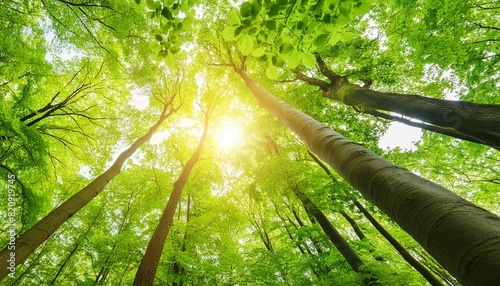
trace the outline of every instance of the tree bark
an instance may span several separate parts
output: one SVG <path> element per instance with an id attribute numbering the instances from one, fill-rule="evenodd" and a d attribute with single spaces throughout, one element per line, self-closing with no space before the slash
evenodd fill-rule
<path id="1" fill-rule="evenodd" d="M 442 285 L 442 283 L 426 268 L 407 251 L 386 229 L 376 221 L 374 217 L 356 200 L 351 200 L 355 205 L 372 224 L 391 244 L 409 264 L 413 267 L 433 286 Z M 314 154 L 308 151 L 310 155 L 317 164 L 327 173 L 329 177 L 336 181 L 331 171 Z M 350 220 L 344 216 L 348 221 Z M 356 230 L 356 228 L 352 227 Z"/>
<path id="2" fill-rule="evenodd" d="M 431 285 L 436 286 L 441 286 L 444 284 L 436 278 L 432 273 L 413 257 L 386 229 L 381 225 L 378 222 L 358 201 L 354 201 L 355 205 L 372 224 L 400 254 L 404 259 L 428 281 Z"/>
<path id="3" fill-rule="evenodd" d="M 335 93 L 328 91 L 325 95 L 326 97 L 337 100 L 361 110 L 381 110 L 400 114 L 406 117 L 423 121 L 433 126 L 439 126 L 445 130 L 449 129 L 452 132 L 440 132 L 435 129 L 432 130 L 466 140 L 487 145 L 496 149 L 500 150 L 500 105 L 488 104 L 479 104 L 463 101 L 456 101 L 431 98 L 418 95 L 381 92 L 372 90 L 356 85 L 344 85 Z"/>
<path id="4" fill-rule="evenodd" d="M 258 100 L 260 105 L 275 116 L 306 142 L 314 152 L 366 198 L 395 221 L 420 244 L 446 269 L 464 285 L 496 285 L 500 279 L 500 220 L 497 215 L 480 208 L 443 187 L 422 178 L 399 166 L 388 162 L 359 144 L 348 140 L 328 127 L 273 96 L 248 76 L 243 70 L 235 68 L 245 82 L 248 88 Z"/>
<path id="5" fill-rule="evenodd" d="M 310 213 L 316 220 L 330 240 L 346 260 L 355 272 L 359 272 L 360 268 L 359 267 L 364 264 L 361 259 L 350 246 L 347 242 L 330 222 L 321 210 L 303 193 L 296 188 L 292 188 L 294 193 L 299 199 L 302 203 L 306 212 Z"/>
<path id="6" fill-rule="evenodd" d="M 296 188 L 292 188 L 294 193 L 302 203 L 307 213 L 314 217 L 329 239 L 334 245 L 339 252 L 346 260 L 353 270 L 358 273 L 362 273 L 368 277 L 363 280 L 364 285 L 380 285 L 379 281 L 370 270 L 365 268 L 361 268 L 364 264 L 362 260 L 332 224 L 320 209 L 303 193 Z"/>
<path id="7" fill-rule="evenodd" d="M 357 235 L 360 240 L 366 239 L 364 234 L 354 219 L 348 214 L 344 211 L 340 211 L 339 213 L 347 220 Z"/>
<path id="8" fill-rule="evenodd" d="M 120 172 L 123 165 L 128 158 L 133 155 L 138 148 L 144 143 L 148 141 L 164 120 L 170 116 L 175 110 L 171 109 L 167 114 L 168 105 L 165 105 L 159 119 L 150 129 L 145 135 L 139 138 L 126 150 L 121 153 L 111 167 L 95 179 L 88 185 L 75 194 L 41 220 L 27 231 L 17 238 L 15 242 L 15 250 L 9 250 L 7 245 L 0 253 L 0 281 L 10 273 L 10 264 L 7 260 L 11 258 L 12 253 L 16 254 L 14 264 L 17 265 L 23 262 L 34 250 L 54 233 L 65 221 L 76 213 L 102 191 L 107 184 Z"/>
<path id="9" fill-rule="evenodd" d="M 209 114 L 207 113 L 205 117 L 204 130 L 195 151 L 191 156 L 185 165 L 179 177 L 174 184 L 173 189 L 167 204 L 161 217 L 158 225 L 151 238 L 146 251 L 142 259 L 135 277 L 133 285 L 153 285 L 155 275 L 167 236 L 172 226 L 176 208 L 180 199 L 182 191 L 189 178 L 189 176 L 193 168 L 198 161 L 204 145 L 204 142 L 207 136 L 208 128 Z"/>
<path id="10" fill-rule="evenodd" d="M 298 79 L 311 85 L 318 86 L 322 91 L 324 97 L 339 101 L 354 108 L 359 111 L 388 119 L 390 119 L 391 115 L 379 112 L 380 110 L 400 114 L 400 115 L 425 122 L 419 126 L 427 130 L 485 145 L 500 150 L 500 105 L 490 104 L 482 104 L 433 98 L 410 94 L 403 94 L 377 91 L 354 84 L 350 84 L 346 77 L 339 76 L 329 69 L 319 54 L 315 54 L 320 71 L 331 82 L 309 77 L 295 70 Z M 406 124 L 412 121 L 397 120 Z"/>

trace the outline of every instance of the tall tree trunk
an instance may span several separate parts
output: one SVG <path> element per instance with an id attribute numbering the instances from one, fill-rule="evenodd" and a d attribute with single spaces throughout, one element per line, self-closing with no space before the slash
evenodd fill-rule
<path id="1" fill-rule="evenodd" d="M 348 140 L 328 127 L 273 96 L 253 80 L 241 69 L 235 68 L 259 102 L 260 106 L 266 109 L 305 141 L 314 152 L 366 198 L 395 221 L 420 244 L 446 269 L 464 285 L 496 285 L 500 279 L 500 222 L 500 217 L 473 204 L 441 186 L 420 177 L 401 167 L 384 160 L 361 145 Z"/>
<path id="2" fill-rule="evenodd" d="M 442 283 L 424 266 L 409 253 L 388 231 L 381 225 L 375 219 L 356 199 L 352 201 L 355 205 L 372 224 L 391 244 L 411 266 L 415 268 L 431 285 L 442 285 Z M 334 181 L 336 181 L 331 171 L 312 153 L 308 151 L 310 155 L 313 159 L 328 175 Z"/>
<path id="3" fill-rule="evenodd" d="M 356 85 L 344 85 L 335 94 L 327 93 L 330 98 L 338 100 L 363 112 L 370 113 L 375 110 L 381 110 L 400 114 L 406 117 L 423 121 L 429 125 L 429 129 L 422 125 L 420 127 L 447 135 L 490 146 L 496 149 L 500 150 L 500 105 L 488 104 L 478 104 L 469 102 L 438 99 L 418 95 L 381 92 L 372 90 Z M 442 129 L 435 129 L 436 126 Z"/>
<path id="4" fill-rule="evenodd" d="M 490 104 L 480 104 L 463 101 L 458 101 L 439 99 L 410 94 L 403 94 L 377 91 L 369 89 L 369 85 L 362 87 L 356 84 L 350 84 L 346 77 L 337 74 L 328 68 L 320 55 L 316 53 L 316 61 L 321 73 L 329 79 L 329 83 L 319 79 L 309 77 L 295 70 L 297 78 L 312 85 L 318 86 L 323 92 L 324 97 L 339 101 L 349 106 L 353 106 L 356 110 L 384 118 L 397 121 L 431 131 L 481 144 L 487 145 L 496 149 L 500 150 L 500 105 Z M 380 111 L 380 110 L 399 114 L 405 117 L 420 120 L 425 123 L 417 123 L 403 119 L 398 119 L 394 116 Z"/>
<path id="5" fill-rule="evenodd" d="M 413 257 L 386 229 L 381 225 L 378 222 L 358 201 L 353 201 L 356 206 L 365 216 L 372 224 L 400 254 L 403 258 L 423 276 L 431 285 L 436 286 L 441 286 L 444 284 L 436 278 L 432 273 Z"/>
<path id="6" fill-rule="evenodd" d="M 348 214 L 344 211 L 340 211 L 339 213 L 347 220 L 357 235 L 360 240 L 366 239 L 365 238 L 365 236 L 361 229 L 359 227 L 355 220 Z"/>
<path id="7" fill-rule="evenodd" d="M 0 281 L 10 273 L 11 261 L 7 261 L 12 257 L 16 258 L 13 264 L 17 265 L 22 262 L 41 244 L 47 239 L 69 218 L 77 212 L 101 192 L 108 183 L 120 172 L 123 165 L 128 158 L 133 155 L 138 148 L 144 143 L 148 141 L 164 120 L 170 116 L 176 109 L 172 109 L 167 113 L 169 105 L 165 105 L 159 119 L 150 129 L 146 134 L 138 139 L 126 150 L 121 153 L 111 167 L 95 179 L 88 185 L 75 194 L 41 220 L 27 231 L 17 238 L 15 242 L 15 250 L 13 251 L 6 246 L 0 253 Z M 13 252 L 15 256 L 11 256 Z"/>
<path id="8" fill-rule="evenodd" d="M 171 229 L 176 208 L 179 202 L 182 191 L 189 178 L 192 169 L 198 161 L 204 145 L 208 130 L 209 113 L 206 113 L 205 117 L 204 130 L 195 151 L 185 165 L 179 177 L 174 184 L 173 189 L 167 204 L 161 217 L 158 225 L 151 238 L 146 251 L 142 259 L 135 277 L 133 285 L 153 285 L 155 275 L 169 230 Z"/>

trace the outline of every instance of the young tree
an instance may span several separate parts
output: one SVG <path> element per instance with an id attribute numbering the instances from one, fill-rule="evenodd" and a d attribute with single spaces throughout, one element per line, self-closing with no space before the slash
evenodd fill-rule
<path id="1" fill-rule="evenodd" d="M 494 285 L 500 278 L 500 273 L 494 269 L 500 269 L 500 230 L 500 218 L 492 213 L 478 207 L 448 190 L 387 161 L 360 145 L 348 140 L 324 125 L 273 96 L 247 75 L 243 68 L 234 66 L 234 70 L 239 74 L 258 101 L 259 105 L 271 113 L 300 137 L 322 159 L 349 183 L 396 222 L 418 242 L 446 269 L 462 283 L 470 285 Z"/>
<path id="2" fill-rule="evenodd" d="M 173 218 L 184 187 L 189 180 L 189 176 L 193 168 L 199 160 L 208 131 L 208 125 L 210 117 L 210 109 L 205 114 L 204 129 L 196 149 L 184 166 L 181 173 L 175 183 L 167 204 L 156 228 L 151 238 L 145 253 L 138 268 L 134 281 L 134 285 L 153 285 L 155 275 L 168 234 L 173 223 Z"/>
<path id="3" fill-rule="evenodd" d="M 304 208 L 308 214 L 314 218 L 337 249 L 347 261 L 351 267 L 356 272 L 360 272 L 368 276 L 363 281 L 365 285 L 379 285 L 378 280 L 369 270 L 362 267 L 365 266 L 363 261 L 352 248 L 348 243 L 331 223 L 321 210 L 301 191 L 299 190 L 297 186 L 291 186 L 292 190 L 297 197 L 302 203 Z"/>

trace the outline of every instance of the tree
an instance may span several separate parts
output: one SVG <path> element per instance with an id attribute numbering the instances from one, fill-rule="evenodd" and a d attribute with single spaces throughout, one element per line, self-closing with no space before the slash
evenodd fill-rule
<path id="1" fill-rule="evenodd" d="M 473 285 L 493 285 L 498 278 L 494 275 L 486 276 L 482 274 L 485 269 L 490 269 L 491 273 L 500 266 L 496 258 L 500 252 L 500 242 L 494 237 L 498 237 L 500 219 L 495 215 L 478 207 L 440 186 L 417 176 L 407 170 L 388 162 L 361 146 L 344 138 L 329 128 L 272 96 L 247 75 L 243 69 L 235 66 L 235 71 L 242 77 L 249 89 L 259 101 L 260 106 L 269 111 L 304 140 L 318 156 L 324 160 L 348 182 L 395 221 L 430 253 L 438 262 L 462 283 Z M 482 257 L 479 262 L 476 257 Z M 464 250 L 457 253 L 457 249 Z M 460 211 L 456 210 L 460 205 Z"/>
<path id="2" fill-rule="evenodd" d="M 408 94 L 380 92 L 369 89 L 371 81 L 363 86 L 350 83 L 347 76 L 341 76 L 329 69 L 320 55 L 316 52 L 315 57 L 321 73 L 328 78 L 329 82 L 307 76 L 295 69 L 297 78 L 309 84 L 320 87 L 324 97 L 339 101 L 353 107 L 358 111 L 374 115 L 383 118 L 397 121 L 417 127 L 492 147 L 496 149 L 500 149 L 500 134 L 498 134 L 497 127 L 500 123 L 498 116 L 500 112 L 500 106 L 493 104 L 480 104 L 463 101 L 454 101 Z M 409 119 L 424 121 L 424 123 L 418 123 Z M 389 114 L 394 113 L 401 115 L 402 117 Z M 379 111 L 390 112 L 384 113 Z"/>
<path id="3" fill-rule="evenodd" d="M 368 277 L 363 280 L 366 285 L 375 285 L 379 284 L 376 277 L 368 270 L 363 268 L 364 264 L 360 257 L 356 253 L 330 222 L 321 210 L 302 192 L 295 186 L 292 189 L 294 193 L 302 203 L 307 213 L 314 217 L 325 233 L 338 250 L 348 262 L 354 271 L 363 273 L 368 276 Z"/>
<path id="4" fill-rule="evenodd" d="M 184 166 L 181 173 L 175 183 L 167 204 L 159 221 L 159 223 L 152 236 L 137 272 L 134 281 L 134 285 L 153 285 L 155 275 L 165 242 L 173 222 L 176 206 L 178 205 L 184 185 L 188 182 L 190 173 L 200 157 L 208 131 L 208 125 L 211 111 L 209 109 L 205 114 L 204 128 L 200 140 L 196 149 Z"/>

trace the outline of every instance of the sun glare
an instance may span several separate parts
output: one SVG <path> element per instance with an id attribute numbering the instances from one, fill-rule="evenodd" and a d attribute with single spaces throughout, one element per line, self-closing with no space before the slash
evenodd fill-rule
<path id="1" fill-rule="evenodd" d="M 220 148 L 224 150 L 230 149 L 237 146 L 242 140 L 243 133 L 240 127 L 235 125 L 225 125 L 227 126 L 220 127 L 217 131 L 215 137 L 217 143 Z"/>

